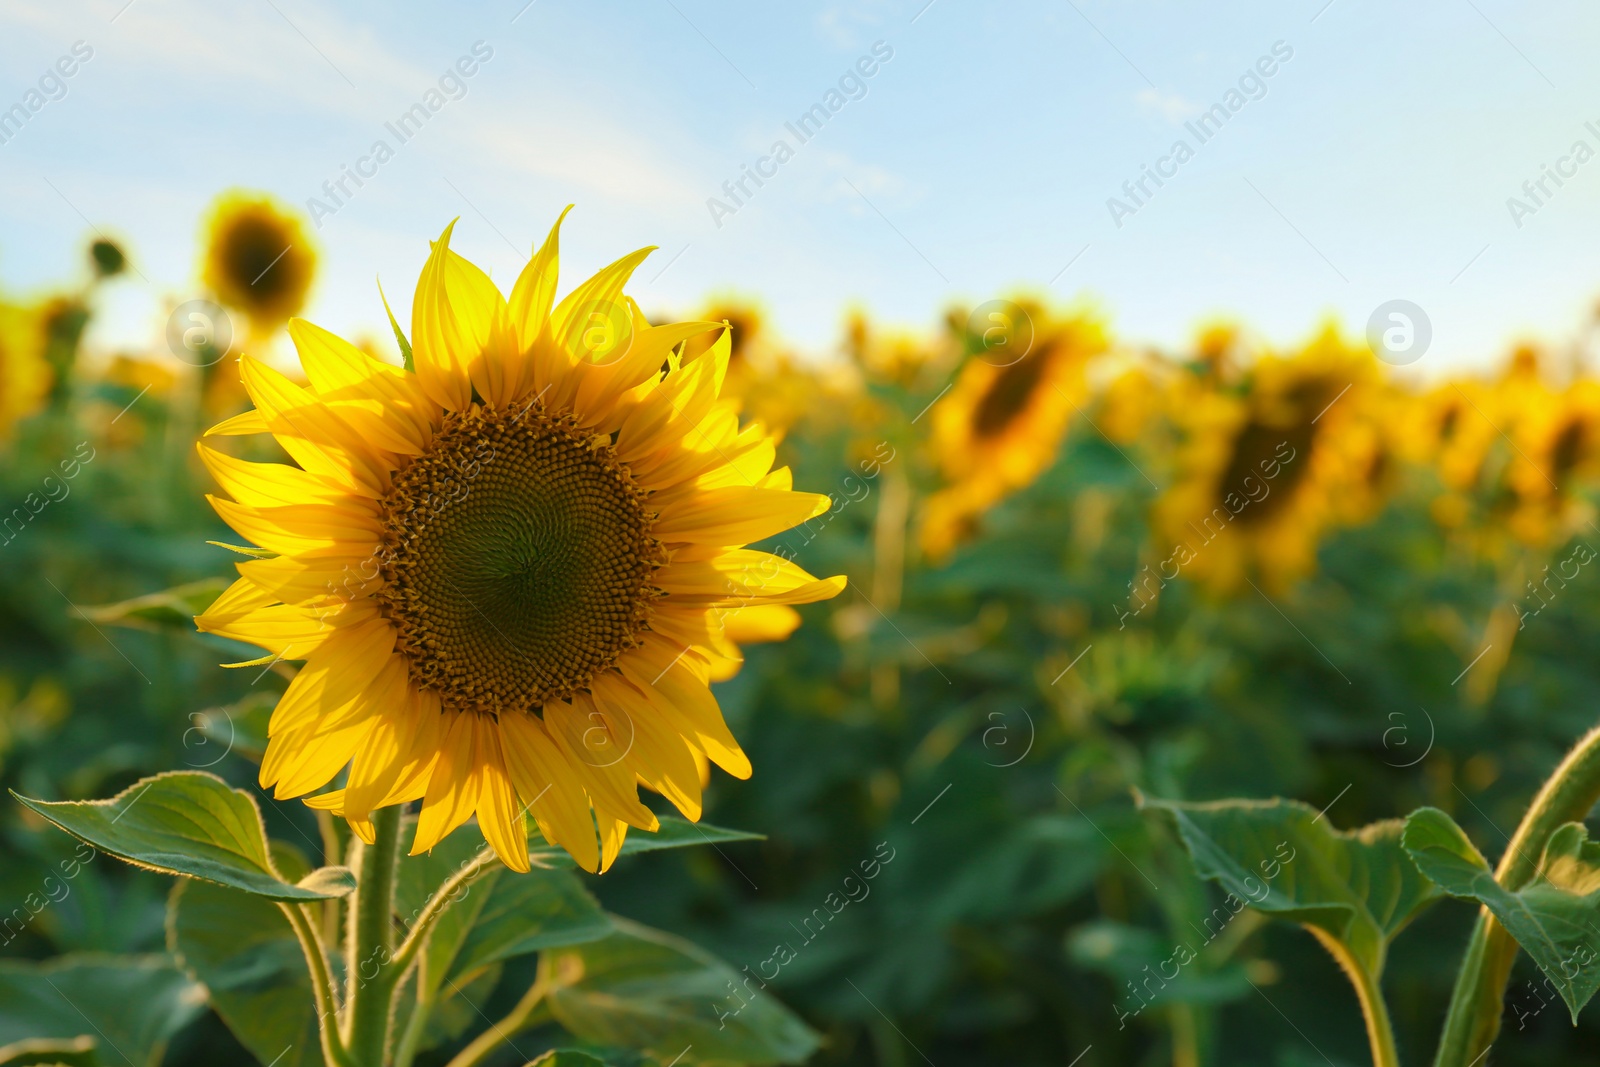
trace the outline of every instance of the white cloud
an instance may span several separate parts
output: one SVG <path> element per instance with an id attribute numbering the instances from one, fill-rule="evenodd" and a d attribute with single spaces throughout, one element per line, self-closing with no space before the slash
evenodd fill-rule
<path id="1" fill-rule="evenodd" d="M 1175 93 L 1165 95 L 1155 88 L 1146 88 L 1136 93 L 1134 99 L 1142 111 L 1159 115 L 1169 123 L 1177 125 L 1200 114 L 1204 108 Z"/>

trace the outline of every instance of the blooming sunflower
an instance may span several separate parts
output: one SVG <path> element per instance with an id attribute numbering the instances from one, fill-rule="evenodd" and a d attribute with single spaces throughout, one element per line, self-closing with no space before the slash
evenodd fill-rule
<path id="1" fill-rule="evenodd" d="M 254 409 L 212 428 L 208 436 L 271 433 L 298 465 L 243 462 L 202 441 L 200 455 L 230 499 L 212 500 L 221 517 L 269 555 L 237 564 L 241 576 L 197 622 L 201 628 L 304 663 L 273 712 L 260 781 L 281 799 L 313 793 L 349 766 L 345 786 L 307 801 L 340 814 L 368 841 L 375 808 L 421 799 L 412 854 L 425 851 L 473 815 L 496 854 L 513 869 L 529 868 L 524 813 L 589 871 L 610 866 L 629 826 L 654 831 L 659 821 L 636 797 L 635 779 L 663 794 L 690 820 L 701 815 L 700 758 L 747 778 L 752 766 L 725 725 L 707 682 L 737 655 L 723 611 L 764 612 L 837 595 L 844 579 L 817 580 L 784 557 L 737 547 L 775 534 L 826 510 L 828 497 L 792 491 L 788 468 L 772 470 L 775 443 L 760 423 L 740 427 L 735 407 L 718 396 L 730 353 L 727 336 L 691 362 L 676 353 L 685 339 L 722 326 L 705 321 L 651 326 L 621 290 L 650 248 L 619 259 L 555 303 L 559 220 L 505 299 L 483 271 L 449 250 L 450 229 L 434 244 L 414 294 L 411 372 L 377 360 L 328 332 L 296 319 L 289 328 L 310 385 L 303 388 L 259 361 L 245 358 L 241 369 Z"/>
<path id="2" fill-rule="evenodd" d="M 1072 416 L 1088 396 L 1085 371 L 1089 359 L 1108 348 L 1107 332 L 1098 320 L 1084 313 L 1053 322 L 1038 305 L 1022 306 L 1033 331 L 1032 343 L 1020 355 L 1008 347 L 994 350 L 1007 353 L 1003 359 L 976 352 L 966 362 L 949 393 L 932 409 L 931 444 L 948 486 L 928 499 L 922 525 L 922 548 L 935 559 L 947 555 L 987 508 L 1034 481 L 1053 461 Z"/>
<path id="3" fill-rule="evenodd" d="M 1228 592 L 1241 585 L 1252 570 L 1275 590 L 1313 568 L 1318 537 L 1330 523 L 1373 508 L 1369 501 L 1353 509 L 1349 501 L 1381 490 L 1387 453 L 1373 430 L 1370 414 L 1377 372 L 1369 352 L 1345 343 L 1331 326 L 1293 357 L 1265 357 L 1253 368 L 1246 392 L 1218 389 L 1193 398 L 1181 420 L 1185 437 L 1174 484 L 1156 503 L 1155 516 L 1161 548 L 1173 548 L 1165 567 L 1201 579 L 1217 591 Z"/>

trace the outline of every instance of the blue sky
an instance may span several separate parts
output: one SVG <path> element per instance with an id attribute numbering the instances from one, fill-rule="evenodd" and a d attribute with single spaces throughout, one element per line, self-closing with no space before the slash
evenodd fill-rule
<path id="1" fill-rule="evenodd" d="M 1023 289 L 1097 300 L 1126 340 L 1175 345 L 1211 315 L 1239 316 L 1273 342 L 1292 343 L 1331 313 L 1359 333 L 1374 306 L 1403 297 L 1428 312 L 1435 339 L 1419 370 L 1492 364 L 1516 336 L 1571 340 L 1600 292 L 1600 159 L 1576 162 L 1575 141 L 1599 151 L 1600 12 L 1575 2 L 1313 0 L 1220 5 L 1064 0 L 739 4 L 694 0 L 513 0 L 479 3 L 142 0 L 14 0 L 0 10 L 0 110 L 20 101 L 81 40 L 94 53 L 0 150 L 0 286 L 26 292 L 78 276 L 88 224 L 125 239 L 142 273 L 108 293 L 100 345 L 155 346 L 167 303 L 197 295 L 195 240 L 208 201 L 225 186 L 265 189 L 301 207 L 384 138 L 395 153 L 316 230 L 324 267 L 307 317 L 347 334 L 384 332 L 373 279 L 380 275 L 404 322 L 427 241 L 459 214 L 455 246 L 507 284 L 563 205 L 575 202 L 562 242 L 568 282 L 639 244 L 660 245 L 633 288 L 646 310 L 689 310 L 710 292 L 758 296 L 790 339 L 824 351 L 851 302 L 896 325 L 931 326 L 946 305 Z M 404 145 L 384 127 L 420 101 L 477 41 L 493 53 Z M 837 95 L 825 126 L 803 143 L 784 127 L 827 97 L 879 41 L 893 55 Z M 728 214 L 707 207 L 782 137 L 794 153 Z M 1237 108 L 1205 142 L 1185 126 L 1241 86 Z M 1135 204 L 1122 187 L 1157 165 L 1171 175 Z M 1532 201 L 1521 189 L 1548 165 L 1570 175 Z M 1178 166 L 1170 151 L 1181 137 L 1194 153 Z M 1109 197 L 1136 209 L 1114 220 Z M 1510 196 L 1534 209 L 1512 219 Z"/>

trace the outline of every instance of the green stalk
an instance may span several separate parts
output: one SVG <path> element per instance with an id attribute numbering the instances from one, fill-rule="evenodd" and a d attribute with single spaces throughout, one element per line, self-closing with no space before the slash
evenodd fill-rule
<path id="1" fill-rule="evenodd" d="M 347 965 L 348 1010 L 345 1041 L 356 1067 L 382 1067 L 386 1062 L 394 990 L 403 969 L 392 965 L 394 941 L 393 903 L 400 847 L 401 806 L 395 805 L 372 812 L 375 842 L 360 849 L 360 867 L 351 924 Z"/>
<path id="2" fill-rule="evenodd" d="M 461 891 L 496 866 L 498 860 L 491 849 L 485 848 L 459 869 L 438 888 L 426 903 L 404 941 L 390 957 L 397 980 L 418 956 L 432 927 L 451 905 L 459 900 Z"/>
<path id="3" fill-rule="evenodd" d="M 318 1015 L 318 1027 L 324 1061 L 332 1067 L 351 1067 L 351 1061 L 341 1041 L 337 1026 L 338 1007 L 327 959 L 310 921 L 301 905 L 281 902 L 279 906 L 288 920 L 301 946 L 312 981 L 314 1000 Z"/>
<path id="4" fill-rule="evenodd" d="M 1505 989 L 1519 946 L 1485 908 L 1480 913 L 1457 977 L 1435 1061 L 1435 1067 L 1469 1067 L 1477 1063 L 1498 1036 Z M 1509 891 L 1521 889 L 1535 875 L 1538 861 L 1551 834 L 1563 823 L 1582 821 L 1600 798 L 1600 726 L 1581 739 L 1542 787 L 1516 831 L 1496 871 L 1496 880 Z"/>
<path id="5" fill-rule="evenodd" d="M 541 965 L 540 976 L 530 987 L 518 1003 L 504 1018 L 493 1024 L 453 1058 L 445 1067 L 474 1067 L 479 1064 L 500 1046 L 531 1025 L 535 1011 L 550 990 Z"/>
<path id="6" fill-rule="evenodd" d="M 1390 1018 L 1377 977 L 1369 973 L 1356 960 L 1345 945 L 1318 927 L 1306 925 L 1306 929 L 1326 948 L 1347 975 L 1357 995 L 1369 1039 L 1373 1067 L 1400 1067 Z"/>

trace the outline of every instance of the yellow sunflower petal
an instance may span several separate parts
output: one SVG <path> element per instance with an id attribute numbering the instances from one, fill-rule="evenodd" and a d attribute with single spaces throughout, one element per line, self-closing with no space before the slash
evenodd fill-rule
<path id="1" fill-rule="evenodd" d="M 459 712 L 451 717 L 429 780 L 410 855 L 418 855 L 431 849 L 447 834 L 475 815 L 484 781 L 482 762 L 488 757 L 479 738 L 480 730 L 494 728 L 480 724 L 479 715 Z"/>
<path id="2" fill-rule="evenodd" d="M 530 350 L 545 328 L 553 303 L 558 281 L 559 249 L 559 233 L 562 222 L 573 207 L 568 204 L 553 224 L 543 245 L 539 247 L 514 284 L 509 301 L 510 314 L 517 333 L 519 344 L 524 351 Z"/>
<path id="3" fill-rule="evenodd" d="M 512 870 L 526 873 L 530 868 L 524 806 L 518 803 L 517 795 L 503 759 L 500 730 L 492 724 L 485 724 L 479 728 L 478 742 L 482 748 L 480 759 L 480 773 L 482 780 L 477 808 L 478 823 L 484 837 L 502 863 Z"/>
<path id="4" fill-rule="evenodd" d="M 653 532 L 663 540 L 719 545 L 740 545 L 765 539 L 824 513 L 831 505 L 831 499 L 825 495 L 751 487 L 727 487 L 703 492 L 659 519 Z"/>
<path id="5" fill-rule="evenodd" d="M 541 831 L 550 843 L 566 849 L 580 866 L 592 872 L 598 871 L 600 856 L 589 802 L 567 768 L 565 759 L 546 732 L 543 724 L 531 715 L 514 714 L 503 717 L 499 724 L 502 746 L 507 768 L 519 796 L 534 814 Z"/>

